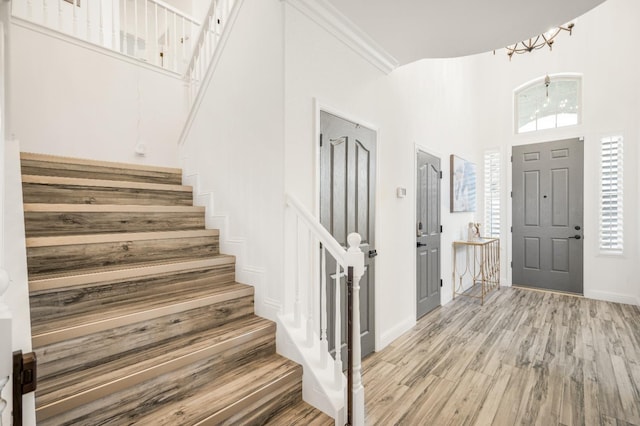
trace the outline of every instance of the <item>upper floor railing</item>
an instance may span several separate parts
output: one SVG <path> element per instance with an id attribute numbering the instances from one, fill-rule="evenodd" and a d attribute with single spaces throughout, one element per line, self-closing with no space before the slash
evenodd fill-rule
<path id="1" fill-rule="evenodd" d="M 142 61 L 182 75 L 192 58 L 193 42 L 200 32 L 201 24 L 191 16 L 160 0 L 13 0 L 12 5 L 12 15 L 50 29 L 126 55 Z"/>
<path id="2" fill-rule="evenodd" d="M 212 0 L 204 21 L 194 45 L 193 54 L 185 70 L 185 79 L 190 83 L 190 98 L 194 99 L 205 76 L 215 53 L 221 38 L 223 29 L 234 5 L 237 0 Z"/>

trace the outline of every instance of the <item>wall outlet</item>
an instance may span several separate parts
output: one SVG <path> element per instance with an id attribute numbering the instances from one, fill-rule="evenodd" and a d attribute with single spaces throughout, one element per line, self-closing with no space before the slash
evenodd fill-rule
<path id="1" fill-rule="evenodd" d="M 398 187 L 396 191 L 396 194 L 397 198 L 405 198 L 407 193 L 407 192 L 406 188 L 402 187 Z"/>

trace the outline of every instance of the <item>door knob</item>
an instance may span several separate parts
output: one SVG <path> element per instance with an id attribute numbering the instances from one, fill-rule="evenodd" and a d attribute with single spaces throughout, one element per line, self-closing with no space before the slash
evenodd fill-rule
<path id="1" fill-rule="evenodd" d="M 424 243 L 417 242 L 417 247 L 421 247 L 426 246 L 428 245 L 425 243 Z"/>
<path id="2" fill-rule="evenodd" d="M 572 237 L 568 237 L 570 238 L 577 239 L 575 240 L 580 240 L 582 237 L 580 235 L 576 235 Z"/>

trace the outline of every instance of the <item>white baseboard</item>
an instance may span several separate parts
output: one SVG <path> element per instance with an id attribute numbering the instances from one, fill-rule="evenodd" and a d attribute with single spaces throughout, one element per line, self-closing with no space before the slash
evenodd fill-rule
<path id="1" fill-rule="evenodd" d="M 608 292 L 591 290 L 584 291 L 584 296 L 587 298 L 605 301 L 617 303 L 627 304 L 640 306 L 640 298 L 635 296 L 617 293 Z"/>
<path id="2" fill-rule="evenodd" d="M 403 334 L 410 330 L 416 323 L 416 319 L 412 317 L 408 317 L 403 320 L 390 329 L 381 334 L 379 343 L 376 347 L 376 351 L 379 351 L 383 349 Z"/>

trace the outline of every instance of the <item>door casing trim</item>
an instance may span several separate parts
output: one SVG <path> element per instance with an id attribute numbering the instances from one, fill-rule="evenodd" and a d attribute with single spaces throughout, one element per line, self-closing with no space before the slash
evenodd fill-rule
<path id="1" fill-rule="evenodd" d="M 433 156 L 440 160 L 440 169 L 443 173 L 443 178 L 440 183 L 440 220 L 442 225 L 442 219 L 444 216 L 442 206 L 442 185 L 445 174 L 443 168 L 444 164 L 442 160 L 444 154 L 432 149 L 418 143 L 414 143 L 413 174 L 413 182 L 414 188 L 412 200 L 412 212 L 413 224 L 416 224 L 417 220 L 417 207 L 418 189 L 416 184 L 417 180 L 417 156 L 419 151 L 420 151 Z M 415 290 L 417 287 L 417 260 L 415 254 L 412 258 L 414 275 L 413 278 L 413 290 L 412 296 L 414 311 L 413 319 L 417 321 L 417 295 Z M 415 246 L 415 231 L 411 236 L 410 246 Z M 442 278 L 442 246 L 441 249 L 440 264 L 441 280 Z M 440 305 L 443 306 L 443 292 L 441 289 L 440 294 Z M 442 243 L 442 232 L 441 234 L 441 245 Z"/>
<path id="2" fill-rule="evenodd" d="M 376 154 L 376 168 L 374 214 L 375 223 L 374 228 L 376 237 L 380 235 L 379 207 L 380 197 L 380 144 L 381 136 L 379 127 L 352 114 L 346 113 L 342 110 L 320 100 L 316 97 L 313 98 L 314 121 L 313 125 L 314 161 L 314 179 L 313 214 L 319 221 L 320 215 L 320 143 L 320 112 L 323 111 L 348 121 L 359 124 L 376 132 L 375 144 Z M 380 268 L 380 263 L 376 261 L 376 278 L 374 282 L 374 351 L 378 351 L 383 348 L 380 330 L 379 312 L 381 312 L 382 306 L 379 297 L 376 296 L 380 294 L 379 284 L 380 280 L 378 279 Z M 375 249 L 379 248 L 377 237 L 375 243 Z"/>

